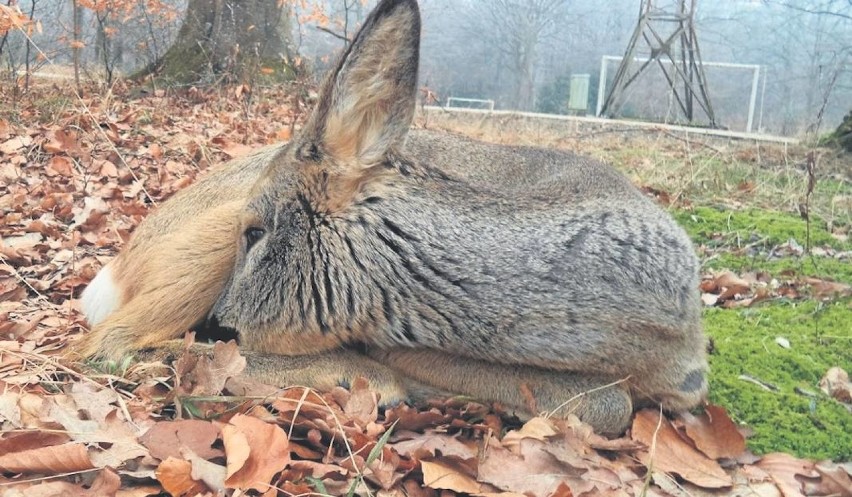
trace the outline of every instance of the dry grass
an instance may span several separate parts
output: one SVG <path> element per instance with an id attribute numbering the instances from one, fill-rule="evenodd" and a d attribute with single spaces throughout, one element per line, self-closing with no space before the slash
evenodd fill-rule
<path id="1" fill-rule="evenodd" d="M 810 212 L 825 222 L 831 232 L 847 233 L 852 219 L 852 158 L 827 149 L 816 149 L 805 146 L 738 140 L 664 130 L 616 125 L 609 126 L 571 121 L 558 121 L 515 116 L 495 116 L 440 112 L 432 112 L 418 116 L 418 125 L 461 133 L 481 140 L 504 144 L 545 146 L 574 151 L 612 163 L 624 172 L 638 185 L 663 192 L 675 206 L 686 207 L 695 204 L 711 205 L 734 209 L 753 208 L 799 213 L 806 200 L 808 181 L 806 157 L 813 150 L 817 155 L 816 186 L 809 200 Z"/>

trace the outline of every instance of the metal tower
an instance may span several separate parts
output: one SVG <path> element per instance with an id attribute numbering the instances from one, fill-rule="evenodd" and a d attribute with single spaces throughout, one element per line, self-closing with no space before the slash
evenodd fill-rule
<path id="1" fill-rule="evenodd" d="M 707 117 L 712 128 L 717 126 L 713 109 L 707 91 L 707 83 L 702 64 L 694 24 L 694 18 L 697 0 L 641 0 L 640 14 L 637 26 L 631 38 L 599 115 L 612 117 L 620 112 L 625 90 L 655 62 L 662 71 L 683 114 L 691 123 L 694 119 L 694 104 L 697 103 Z M 630 70 L 639 50 L 640 39 L 651 52 L 635 72 Z"/>

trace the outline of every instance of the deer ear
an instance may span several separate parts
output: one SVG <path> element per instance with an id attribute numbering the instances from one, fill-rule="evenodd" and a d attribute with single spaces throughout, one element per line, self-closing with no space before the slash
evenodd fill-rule
<path id="1" fill-rule="evenodd" d="M 420 18 L 416 0 L 382 0 L 369 16 L 351 44 L 322 86 L 317 107 L 306 126 L 307 138 L 318 146 L 321 152 L 334 158 L 337 163 L 366 166 L 381 162 L 390 150 L 400 145 L 407 133 L 412 121 L 415 108 L 419 52 Z"/>

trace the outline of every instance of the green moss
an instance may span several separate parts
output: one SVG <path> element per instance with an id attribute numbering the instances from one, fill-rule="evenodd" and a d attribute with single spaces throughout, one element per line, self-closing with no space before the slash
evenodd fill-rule
<path id="1" fill-rule="evenodd" d="M 815 301 L 794 302 L 774 302 L 768 305 L 739 310 L 714 308 L 706 310 L 705 325 L 707 332 L 714 340 L 714 351 L 711 355 L 711 400 L 726 407 L 733 418 L 751 427 L 754 432 L 748 443 L 756 453 L 786 451 L 802 457 L 852 460 L 852 415 L 840 404 L 819 391 L 817 383 L 831 366 L 849 367 L 852 363 L 851 300 L 824 305 Z M 768 391 L 753 383 L 740 379 L 740 375 L 747 375 L 778 387 L 778 391 Z M 776 336 L 790 340 L 791 348 L 786 350 L 775 343 Z M 796 387 L 816 393 L 816 398 L 794 392 Z"/>
<path id="2" fill-rule="evenodd" d="M 781 212 L 753 209 L 739 211 L 720 208 L 699 206 L 690 211 L 676 210 L 671 212 L 696 243 L 711 248 L 729 248 L 734 250 L 759 241 L 757 248 L 763 246 L 770 247 L 786 242 L 791 238 L 801 245 L 805 244 L 807 237 L 807 222 L 799 216 Z M 826 223 L 813 217 L 810 224 L 810 238 L 811 246 L 828 246 L 838 249 L 849 250 L 849 243 L 845 244 L 831 235 L 827 228 Z"/>
<path id="3" fill-rule="evenodd" d="M 821 303 L 814 300 L 776 300 L 745 309 L 708 309 L 705 313 L 705 328 L 714 341 L 715 350 L 711 357 L 711 400 L 727 408 L 734 419 L 749 426 L 755 433 L 748 444 L 757 453 L 783 451 L 810 458 L 852 459 L 852 415 L 842 405 L 820 392 L 817 384 L 830 367 L 839 366 L 849 370 L 852 365 L 852 299 L 833 303 Z M 692 211 L 676 210 L 672 213 L 704 253 L 704 270 L 765 271 L 777 278 L 807 276 L 852 283 L 852 263 L 825 256 L 796 256 L 772 254 L 774 248 L 792 239 L 804 246 L 806 238 L 807 223 L 797 215 L 762 209 L 732 210 L 698 205 Z M 851 250 L 852 246 L 831 236 L 826 223 L 819 219 L 812 219 L 810 233 L 811 247 L 829 247 L 839 251 Z M 779 391 L 768 391 L 751 382 L 741 379 L 742 374 L 776 386 Z M 793 347 L 785 349 L 775 343 L 777 336 L 788 339 Z M 816 393 L 815 397 L 795 393 L 797 388 Z"/>

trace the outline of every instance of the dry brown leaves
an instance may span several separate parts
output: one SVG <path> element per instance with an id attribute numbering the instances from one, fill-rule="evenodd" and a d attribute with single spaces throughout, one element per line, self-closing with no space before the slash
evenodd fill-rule
<path id="1" fill-rule="evenodd" d="M 7 5 L 0 5 L 0 34 L 5 34 L 12 30 L 20 30 L 32 35 L 34 30 L 41 30 L 40 23 L 35 22 L 21 11 L 19 6 L 11 3 Z"/>
<path id="2" fill-rule="evenodd" d="M 802 460 L 780 453 L 757 458 L 745 450 L 744 437 L 722 408 L 710 405 L 702 413 L 670 419 L 651 409 L 638 412 L 625 438 L 603 439 L 577 419 L 555 420 L 536 417 L 519 427 L 480 404 L 447 402 L 414 408 L 402 405 L 379 414 L 375 393 L 360 379 L 350 391 L 339 388 L 325 394 L 294 387 L 260 399 L 225 397 L 214 403 L 205 390 L 206 419 L 164 419 L 142 396 L 113 390 L 90 382 L 68 382 L 60 392 L 32 391 L 0 382 L 0 448 L 0 495 L 127 495 L 129 491 L 154 492 L 161 488 L 173 495 L 211 495 L 250 491 L 263 495 L 316 493 L 339 495 L 383 492 L 387 495 L 451 495 L 446 492 L 482 495 L 572 496 L 707 495 L 743 495 L 758 490 L 759 495 L 793 496 L 846 494 L 852 467 Z M 218 346 L 208 361 L 181 360 L 186 366 L 175 383 L 188 384 L 188 378 L 216 378 L 228 397 L 228 379 L 239 375 L 238 368 L 216 374 L 224 360 L 240 359 L 234 343 Z M 192 399 L 192 392 L 172 390 L 176 404 Z"/>
<path id="3" fill-rule="evenodd" d="M 63 346 L 68 335 L 81 332 L 84 324 L 76 309 L 79 292 L 122 244 L 154 203 L 158 203 L 194 181 L 207 167 L 255 147 L 278 141 L 298 118 L 287 103 L 292 97 L 282 88 L 265 100 L 281 105 L 258 104 L 249 112 L 240 101 L 194 89 L 169 95 L 161 91 L 134 99 L 120 83 L 113 88 L 115 100 L 103 99 L 93 87 L 84 92 L 96 96 L 79 102 L 69 90 L 53 86 L 37 86 L 23 99 L 3 103 L 5 109 L 14 110 L 17 124 L 0 119 L 0 350 L 0 378 L 11 383 L 27 383 L 36 375 L 47 376 L 56 369 L 43 358 Z M 41 362 L 40 367 L 22 368 L 31 361 Z"/>
<path id="4" fill-rule="evenodd" d="M 714 274 L 708 274 L 703 277 L 700 285 L 702 302 L 707 306 L 719 306 L 727 308 L 748 307 L 754 304 L 771 299 L 782 298 L 794 299 L 809 297 L 821 300 L 828 300 L 852 295 L 852 287 L 846 284 L 812 277 L 796 277 L 791 273 L 782 273 L 776 278 L 765 272 L 749 272 L 739 275 L 729 271 Z"/>
<path id="5" fill-rule="evenodd" d="M 113 102 L 96 97 L 85 102 L 94 119 L 75 100 L 49 117 L 45 103 L 59 88 L 36 88 L 33 101 L 18 103 L 19 125 L 0 120 L 0 496 L 144 496 L 167 492 L 173 495 L 296 495 L 305 494 L 449 497 L 455 494 L 551 496 L 610 495 L 848 495 L 850 467 L 773 455 L 758 459 L 745 452 L 742 435 L 720 407 L 708 406 L 702 414 L 671 420 L 653 411 L 641 411 L 626 437 L 607 441 L 576 419 L 556 421 L 537 417 L 521 425 L 481 404 L 450 401 L 415 407 L 402 405 L 380 413 L 375 394 L 363 380 L 327 393 L 260 386 L 239 376 L 245 362 L 233 345 L 217 344 L 211 356 L 184 355 L 171 370 L 143 364 L 124 371 L 85 376 L 57 362 L 54 355 L 85 326 L 75 307 L 79 291 L 120 247 L 151 206 L 194 181 L 209 166 L 257 146 L 289 137 L 293 120 L 286 91 L 246 110 L 242 100 L 192 89 L 179 95 L 149 94 L 133 100 L 118 85 Z M 705 283 L 720 305 L 758 298 L 763 277 L 716 275 Z M 816 294 L 838 291 L 829 281 L 801 282 Z M 824 387 L 833 392 L 841 382 L 831 375 Z M 772 297 L 783 289 L 766 283 Z"/>

